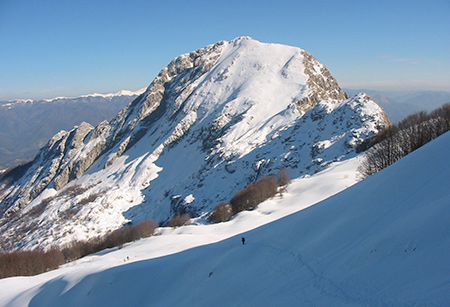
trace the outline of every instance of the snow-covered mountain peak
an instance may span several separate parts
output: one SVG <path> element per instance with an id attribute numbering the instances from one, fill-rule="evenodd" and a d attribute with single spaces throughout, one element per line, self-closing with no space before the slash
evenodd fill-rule
<path id="1" fill-rule="evenodd" d="M 82 97 L 98 97 L 109 98 L 121 96 L 138 96 L 145 92 L 146 88 L 143 88 L 136 91 L 125 90 L 121 90 L 115 93 L 104 94 L 96 93 L 85 95 L 79 96 Z"/>
<path id="2" fill-rule="evenodd" d="M 233 44 L 234 44 L 247 40 L 253 40 L 255 41 L 252 37 L 244 35 L 237 37 L 229 42 Z"/>
<path id="3" fill-rule="evenodd" d="M 271 118 L 273 123 L 282 121 L 286 122 L 294 119 L 298 114 L 289 111 L 295 106 L 303 113 L 309 110 L 321 99 L 330 99 L 335 102 L 344 100 L 346 97 L 326 68 L 309 54 L 300 48 L 274 44 L 262 43 L 248 37 L 241 37 L 229 42 L 223 41 L 177 58 L 164 68 L 148 89 L 145 101 L 135 105 L 140 108 L 136 116 L 129 114 L 131 128 L 151 113 L 159 106 L 163 94 L 170 88 L 170 97 L 164 101 L 170 117 L 181 112 L 185 115 L 195 113 L 198 121 L 208 120 L 215 123 L 214 129 L 222 129 L 236 116 L 241 117 L 240 122 L 233 125 L 242 142 L 241 133 L 245 129 L 249 134 L 265 125 L 264 121 Z M 232 143 L 237 147 L 241 147 L 233 131 L 228 131 L 228 137 L 222 138 L 224 142 Z"/>
<path id="4" fill-rule="evenodd" d="M 223 41 L 177 57 L 163 68 L 144 93 L 125 108 L 110 123 L 104 122 L 95 127 L 83 125 L 71 131 L 60 134 L 46 145 L 28 167 L 7 177 L 0 197 L 3 212 L 1 231 L 10 238 L 21 222 L 12 227 L 9 221 L 18 213 L 36 220 L 36 227 L 18 243 L 13 242 L 13 247 L 47 246 L 95 236 L 120 227 L 127 222 L 153 218 L 162 224 L 175 215 L 187 212 L 193 216 L 205 216 L 220 202 L 230 200 L 233 195 L 249 183 L 288 167 L 293 178 L 323 170 L 329 164 L 355 155 L 354 147 L 389 122 L 382 109 L 367 97 L 361 95 L 348 99 L 328 70 L 310 54 L 300 48 L 259 42 L 245 36 L 228 42 Z M 38 216 L 30 217 L 28 212 L 33 212 L 43 207 Z M 71 219 L 66 219 L 68 210 L 72 215 Z M 70 193 L 77 190 L 76 196 Z"/>

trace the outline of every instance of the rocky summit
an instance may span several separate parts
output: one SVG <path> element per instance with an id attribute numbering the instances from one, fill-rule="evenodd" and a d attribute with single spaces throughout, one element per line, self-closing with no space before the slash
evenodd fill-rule
<path id="1" fill-rule="evenodd" d="M 232 196 L 247 185 L 266 175 L 275 174 L 282 168 L 287 168 L 292 178 L 310 175 L 325 169 L 331 163 L 355 157 L 355 146 L 390 123 L 384 111 L 366 95 L 362 93 L 350 98 L 344 93 L 328 70 L 310 54 L 300 48 L 276 44 L 262 43 L 248 37 L 240 37 L 231 41 L 223 41 L 175 58 L 167 67 L 163 68 L 144 93 L 127 106 L 110 122 L 103 122 L 94 127 L 84 122 L 69 132 L 63 131 L 55 135 L 40 151 L 32 162 L 3 174 L 0 189 L 0 227 L 2 250 L 43 248 L 98 236 L 128 224 L 151 218 L 163 224 L 176 215 L 186 212 L 195 217 L 194 222 L 202 223 L 217 204 L 231 200 Z"/>

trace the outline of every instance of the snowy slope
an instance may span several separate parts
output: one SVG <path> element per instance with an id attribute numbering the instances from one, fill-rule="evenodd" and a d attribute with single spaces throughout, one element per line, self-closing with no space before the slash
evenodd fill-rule
<path id="1" fill-rule="evenodd" d="M 289 169 L 292 178 L 313 174 L 326 168 L 330 163 L 355 157 L 355 146 L 389 123 L 383 110 L 366 95 L 360 94 L 348 99 L 324 65 L 300 48 L 259 42 L 248 37 L 241 37 L 229 42 L 224 41 L 178 57 L 162 70 L 144 93 L 118 114 L 114 120 L 93 127 L 85 123 L 68 132 L 55 135 L 41 151 L 20 179 L 5 187 L 0 196 L 4 212 L 0 228 L 4 241 L 11 243 L 7 248 L 41 248 L 94 237 L 118 228 L 131 221 L 136 222 L 151 218 L 162 224 L 174 216 L 186 212 L 203 220 L 218 203 L 230 200 L 232 196 L 248 184 L 285 167 Z M 17 233 L 26 233 L 17 241 Z"/>
<path id="2" fill-rule="evenodd" d="M 263 220 L 278 219 L 280 210 L 301 209 L 321 196 L 332 194 L 332 190 L 343 181 L 352 182 L 357 163 L 355 159 L 342 162 L 312 177 L 294 181 L 283 199 L 277 198 L 263 203 L 254 211 L 241 213 L 231 222 L 213 225 L 191 226 L 164 231 L 162 235 L 131 244 L 120 250 L 114 250 L 87 257 L 56 271 L 29 278 L 11 278 L 0 281 L 0 304 L 7 306 L 97 306 L 101 305 L 126 306 L 280 306 L 376 306 L 446 306 L 450 301 L 450 236 L 450 211 L 449 174 L 450 134 L 446 133 L 388 168 L 337 194 L 303 210 L 247 232 Z M 246 237 L 244 247 L 240 242 L 241 235 Z"/>

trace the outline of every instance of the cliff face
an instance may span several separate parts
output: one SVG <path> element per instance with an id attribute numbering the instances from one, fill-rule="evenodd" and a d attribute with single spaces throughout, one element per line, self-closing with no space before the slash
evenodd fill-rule
<path id="1" fill-rule="evenodd" d="M 76 239 L 84 239 L 116 229 L 129 221 L 139 221 L 150 217 L 162 222 L 179 213 L 188 212 L 193 216 L 203 217 L 219 202 L 228 200 L 248 183 L 287 167 L 293 178 L 322 170 L 330 163 L 351 157 L 357 144 L 389 122 L 384 113 L 372 100 L 362 94 L 348 99 L 324 65 L 303 49 L 275 44 L 264 44 L 247 37 L 241 37 L 229 42 L 224 41 L 178 57 L 162 70 L 145 92 L 119 113 L 110 123 L 104 121 L 95 128 L 85 123 L 68 132 L 61 132 L 54 136 L 29 165 L 3 177 L 0 200 L 3 213 L 0 226 L 4 248 L 26 248 L 64 243 Z M 8 246 L 4 243 L 16 233 L 26 231 L 21 240 Z"/>
<path id="2" fill-rule="evenodd" d="M 309 53 L 305 51 L 302 51 L 303 59 L 303 63 L 305 67 L 304 73 L 308 76 L 307 84 L 310 89 L 310 93 L 299 102 L 298 105 L 299 111 L 304 113 L 312 108 L 321 100 L 338 101 L 342 101 L 349 98 L 342 90 L 335 79 L 324 65 L 319 62 Z"/>

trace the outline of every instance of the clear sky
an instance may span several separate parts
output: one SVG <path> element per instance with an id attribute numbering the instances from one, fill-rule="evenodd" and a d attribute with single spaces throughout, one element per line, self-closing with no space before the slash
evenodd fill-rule
<path id="1" fill-rule="evenodd" d="M 19 98 L 52 98 L 58 96 L 74 96 L 96 92 L 103 93 L 116 92 L 122 89 L 135 90 L 148 86 L 161 69 L 175 57 L 221 40 L 229 40 L 243 35 L 250 36 L 260 41 L 278 43 L 300 47 L 310 52 L 331 71 L 342 87 L 387 90 L 399 89 L 440 90 L 450 91 L 450 0 L 369 1 L 303 0 L 252 1 L 238 0 L 216 1 L 122 0 L 0 0 L 0 100 Z"/>

